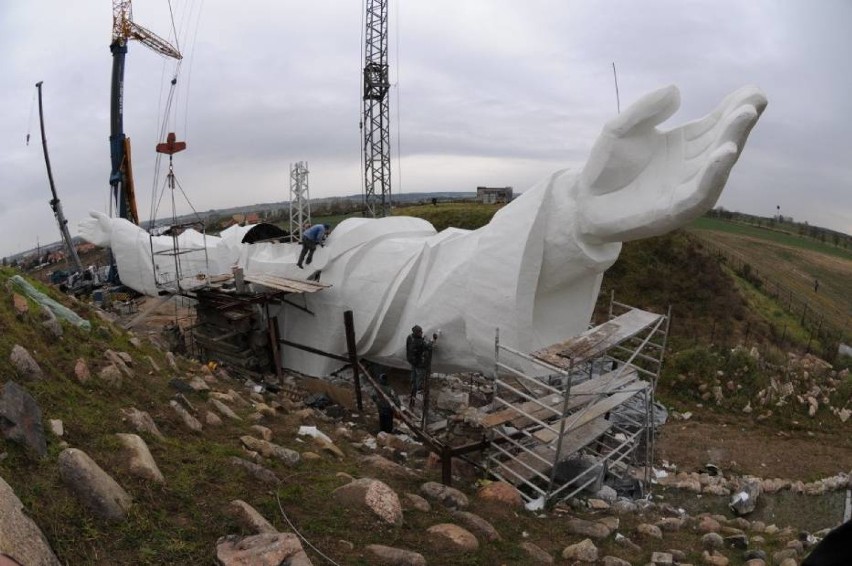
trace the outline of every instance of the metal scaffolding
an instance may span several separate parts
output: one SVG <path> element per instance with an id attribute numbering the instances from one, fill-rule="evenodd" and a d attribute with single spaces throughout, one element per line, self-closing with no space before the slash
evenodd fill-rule
<path id="1" fill-rule="evenodd" d="M 654 394 L 665 348 L 669 317 L 636 309 L 611 300 L 609 321 L 569 340 L 532 353 L 523 353 L 501 344 L 498 331 L 495 341 L 495 378 L 494 411 L 482 420 L 491 437 L 486 462 L 490 474 L 517 486 L 527 501 L 542 499 L 547 503 L 570 498 L 586 488 L 599 487 L 606 475 L 624 478 L 637 469 L 645 485 L 649 486 L 654 444 Z M 634 404 L 642 408 L 629 410 Z"/>
<path id="2" fill-rule="evenodd" d="M 365 213 L 373 217 L 388 216 L 390 212 L 391 200 L 390 137 L 389 87 L 388 42 L 388 0 L 367 0 L 366 4 L 364 65 L 363 72 L 363 105 L 362 120 L 365 190 L 364 203 Z"/>
<path id="3" fill-rule="evenodd" d="M 293 240 L 301 242 L 303 232 L 306 226 L 310 226 L 311 220 L 310 199 L 308 177 L 308 163 L 302 161 L 290 165 L 290 191 L 289 230 Z"/>

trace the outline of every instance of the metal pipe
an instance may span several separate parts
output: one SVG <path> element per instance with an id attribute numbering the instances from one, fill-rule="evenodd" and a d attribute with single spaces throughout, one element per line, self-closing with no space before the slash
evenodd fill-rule
<path id="1" fill-rule="evenodd" d="M 349 310 L 344 312 L 344 322 L 347 346 L 349 356 L 349 360 L 352 365 L 356 397 L 356 401 L 359 412 L 363 412 L 363 405 L 359 371 L 359 366 L 356 345 L 354 325 L 353 311 Z"/>

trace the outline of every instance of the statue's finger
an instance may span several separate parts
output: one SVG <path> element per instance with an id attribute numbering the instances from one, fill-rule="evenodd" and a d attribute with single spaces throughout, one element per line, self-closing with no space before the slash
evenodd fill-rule
<path id="1" fill-rule="evenodd" d="M 757 109 L 751 105 L 747 105 L 740 108 L 733 114 L 727 117 L 721 133 L 716 144 L 721 145 L 730 142 L 734 143 L 741 150 L 751 130 L 756 123 L 759 116 Z"/>
<path id="2" fill-rule="evenodd" d="M 607 123 L 604 129 L 617 137 L 624 137 L 639 131 L 652 128 L 661 123 L 674 114 L 680 106 L 680 92 L 673 84 L 644 96 L 630 106 L 621 114 Z"/>
<path id="3" fill-rule="evenodd" d="M 723 120 L 729 115 L 736 112 L 742 107 L 751 106 L 756 110 L 758 116 L 762 113 L 767 104 L 766 97 L 760 89 L 754 86 L 747 86 L 741 88 L 725 97 L 716 107 L 713 111 L 703 118 L 683 125 L 681 129 L 685 141 L 699 140 L 698 143 L 702 143 L 703 138 L 713 135 L 719 122 Z"/>
<path id="4" fill-rule="evenodd" d="M 732 168 L 739 156 L 739 147 L 733 142 L 729 141 L 723 144 L 712 153 L 696 182 L 681 184 L 673 193 L 670 208 L 674 222 L 679 225 L 687 222 L 699 216 L 711 208 L 715 204 L 723 189 Z"/>

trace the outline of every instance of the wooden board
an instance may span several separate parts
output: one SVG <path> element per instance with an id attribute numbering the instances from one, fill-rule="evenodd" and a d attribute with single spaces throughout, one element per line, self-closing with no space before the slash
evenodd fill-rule
<path id="1" fill-rule="evenodd" d="M 546 462 L 526 452 L 522 452 L 518 457 L 503 464 L 501 466 L 512 473 L 504 474 L 506 478 L 513 483 L 529 480 L 536 475 L 527 466 L 542 474 L 546 474 L 552 469 L 556 456 L 556 441 L 539 445 L 532 449 L 533 453 L 547 461 Z M 560 458 L 564 460 L 592 442 L 608 431 L 612 423 L 601 416 L 596 419 L 564 435 L 563 442 L 560 452 Z"/>
<path id="2" fill-rule="evenodd" d="M 621 391 L 603 399 L 589 406 L 577 413 L 569 416 L 563 419 L 565 422 L 566 432 L 581 427 L 612 410 L 637 394 L 646 390 L 648 383 L 640 382 L 636 387 L 626 391 Z M 548 429 L 542 429 L 532 434 L 535 437 L 545 443 L 553 441 L 558 435 L 558 433 Z M 561 425 L 561 421 L 557 421 L 551 425 L 554 429 L 558 429 Z"/>
<path id="3" fill-rule="evenodd" d="M 608 394 L 613 393 L 630 386 L 638 379 L 638 375 L 635 370 L 631 370 L 605 384 L 601 387 L 587 392 L 579 392 L 575 395 L 572 387 L 571 395 L 565 408 L 566 412 L 572 412 L 584 406 L 598 401 Z M 511 421 L 512 425 L 518 428 L 526 427 L 534 424 L 534 421 L 524 416 L 519 416 Z M 539 407 L 541 415 L 532 414 L 540 420 L 547 421 L 558 417 L 560 415 Z M 563 407 L 560 403 L 556 408 L 561 412 Z M 541 417 L 549 417 L 546 419 Z"/>
<path id="4" fill-rule="evenodd" d="M 603 324 L 588 330 L 577 336 L 568 340 L 537 351 L 530 355 L 558 368 L 568 369 L 572 362 L 575 366 L 589 360 L 600 356 L 609 349 L 656 323 L 663 316 L 638 309 L 634 309 Z"/>
<path id="5" fill-rule="evenodd" d="M 244 275 L 244 281 L 259 284 L 271 288 L 291 293 L 312 293 L 332 286 L 330 284 L 313 281 L 299 280 L 277 276 L 260 274 L 253 274 L 251 275 Z"/>
<path id="6" fill-rule="evenodd" d="M 617 390 L 638 378 L 635 368 L 620 370 L 615 370 L 580 383 L 571 387 L 569 405 L 575 407 L 586 402 L 594 401 L 592 394 Z M 544 421 L 557 415 L 533 401 L 528 401 L 520 404 L 518 408 L 506 408 L 490 414 L 483 418 L 482 423 L 484 427 L 493 427 L 511 421 L 514 427 L 525 426 L 531 422 L 518 409 L 537 418 Z M 553 393 L 539 399 L 540 402 L 561 412 L 564 396 L 560 393 Z M 616 375 L 621 372 L 621 377 Z"/>

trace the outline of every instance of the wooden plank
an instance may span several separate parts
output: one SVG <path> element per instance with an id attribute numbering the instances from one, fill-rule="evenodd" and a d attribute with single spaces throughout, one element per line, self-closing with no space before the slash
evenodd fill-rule
<path id="1" fill-rule="evenodd" d="M 312 293 L 332 286 L 330 284 L 313 281 L 300 280 L 264 274 L 252 274 L 250 275 L 244 275 L 244 280 L 287 292 L 294 293 Z"/>
<path id="2" fill-rule="evenodd" d="M 637 377 L 636 369 L 615 370 L 572 386 L 570 393 L 571 397 L 577 396 L 585 398 L 585 402 L 590 402 L 594 399 L 589 394 L 612 391 L 622 387 Z M 485 416 L 482 421 L 483 426 L 490 428 L 520 418 L 527 419 L 515 408 L 506 408 Z M 518 408 L 524 412 L 532 415 L 541 420 L 546 420 L 547 417 L 555 417 L 552 412 L 533 401 L 528 401 L 520 404 Z M 553 393 L 539 399 L 540 402 L 554 409 L 561 411 L 564 396 L 560 393 Z M 620 371 L 623 375 L 616 379 L 616 377 Z M 514 427 L 522 425 L 513 423 Z"/>
<path id="3" fill-rule="evenodd" d="M 601 387 L 587 392 L 574 392 L 573 387 L 565 410 L 569 412 L 575 411 L 583 406 L 599 401 L 605 395 L 616 392 L 630 385 L 638 379 L 638 374 L 635 369 L 625 371 L 624 375 L 618 376 L 607 383 L 601 384 Z M 560 404 L 556 407 L 560 413 L 555 414 L 551 411 L 539 407 L 540 414 L 532 414 L 540 420 L 545 421 L 558 417 L 562 410 L 562 405 Z M 530 426 L 534 421 L 524 416 L 519 416 L 511 421 L 512 425 L 518 428 Z"/>
<path id="4" fill-rule="evenodd" d="M 648 383 L 641 383 L 639 387 L 625 391 L 621 391 L 599 401 L 575 414 L 569 416 L 564 419 L 565 423 L 566 431 L 575 429 L 605 414 L 647 388 Z M 558 436 L 558 433 L 548 429 L 541 429 L 532 435 L 544 443 L 550 442 Z M 559 429 L 561 421 L 558 421 L 551 426 L 555 429 Z"/>
<path id="5" fill-rule="evenodd" d="M 547 461 L 545 462 L 526 452 L 522 452 L 518 457 L 501 465 L 514 473 L 505 474 L 507 480 L 520 483 L 521 479 L 528 480 L 534 476 L 534 472 L 525 466 L 531 467 L 541 474 L 546 474 L 552 469 L 556 455 L 556 441 L 545 444 L 538 445 L 531 451 Z M 610 429 L 612 423 L 601 416 L 596 419 L 564 435 L 560 456 L 563 460 L 594 441 Z"/>
<path id="6" fill-rule="evenodd" d="M 603 324 L 588 330 L 573 338 L 537 351 L 530 355 L 554 366 L 564 369 L 568 369 L 572 362 L 576 365 L 600 356 L 609 349 L 656 323 L 663 316 L 638 309 L 634 309 Z"/>

